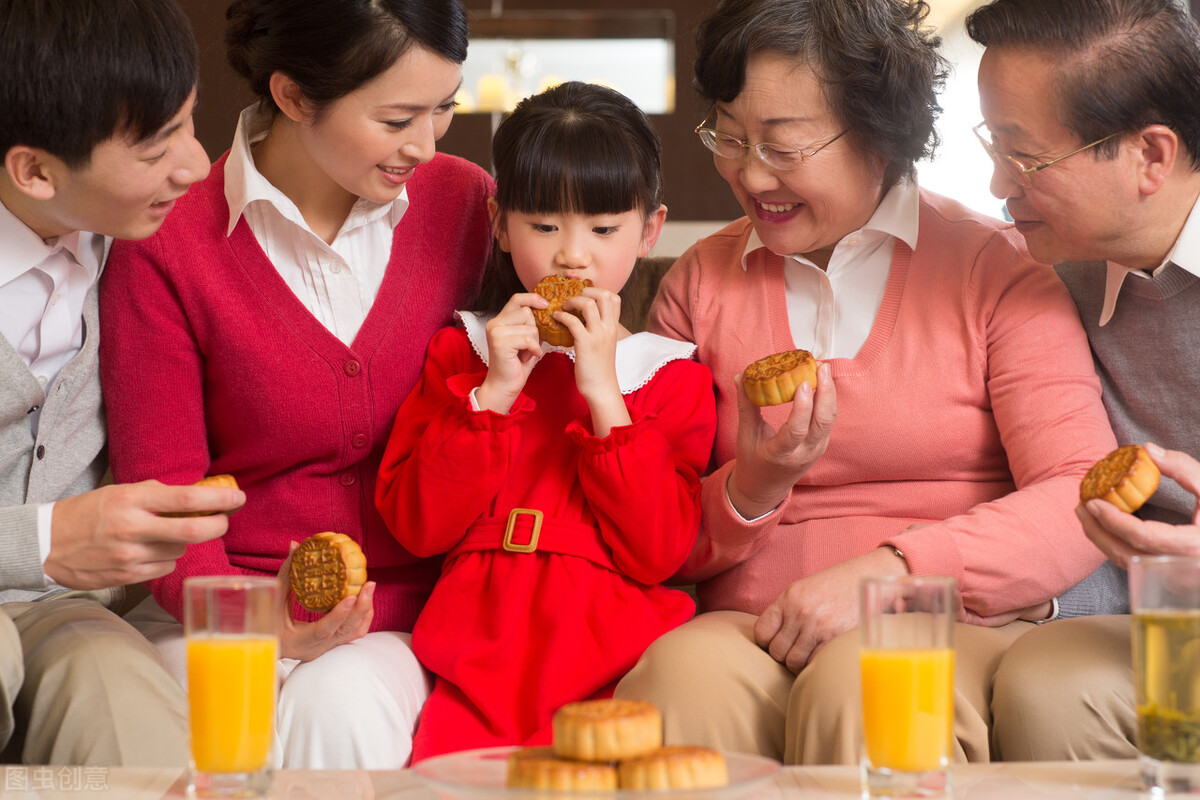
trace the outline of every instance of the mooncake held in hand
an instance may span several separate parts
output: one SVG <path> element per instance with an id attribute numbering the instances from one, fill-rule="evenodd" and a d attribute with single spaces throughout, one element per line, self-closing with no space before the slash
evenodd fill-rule
<path id="1" fill-rule="evenodd" d="M 1120 447 L 1095 464 L 1083 478 L 1080 489 L 1081 503 L 1096 498 L 1105 500 L 1125 512 L 1132 513 L 1142 506 L 1157 489 L 1160 479 L 1160 471 L 1144 448 L 1134 443 Z"/>
<path id="2" fill-rule="evenodd" d="M 205 477 L 195 482 L 193 486 L 205 486 L 224 487 L 238 489 L 239 487 L 233 475 L 227 474 L 219 474 Z M 174 518 L 209 516 L 221 513 L 231 514 L 235 509 L 189 512 L 162 512 L 158 516 Z"/>
<path id="3" fill-rule="evenodd" d="M 574 345 L 573 335 L 563 324 L 554 319 L 553 312 L 562 310 L 563 303 L 569 298 L 580 295 L 584 288 L 594 286 L 590 279 L 568 278 L 558 275 L 547 275 L 534 288 L 534 292 L 547 299 L 550 303 L 546 309 L 532 309 L 541 340 L 555 346 L 570 347 Z"/>
<path id="4" fill-rule="evenodd" d="M 289 577 L 292 592 L 301 606 L 312 612 L 327 613 L 346 597 L 358 594 L 367 579 L 365 556 L 357 543 L 343 533 L 323 532 L 305 539 L 293 553 Z"/>
<path id="5" fill-rule="evenodd" d="M 818 361 L 807 351 L 798 349 L 773 354 L 752 363 L 743 371 L 743 385 L 750 400 L 758 406 L 771 406 L 791 402 L 801 383 L 808 383 L 812 388 L 816 389 Z"/>

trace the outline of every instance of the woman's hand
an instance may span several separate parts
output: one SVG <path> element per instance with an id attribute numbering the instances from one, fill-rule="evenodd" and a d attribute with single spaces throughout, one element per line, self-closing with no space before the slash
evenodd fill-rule
<path id="1" fill-rule="evenodd" d="M 372 581 L 366 582 L 357 596 L 347 597 L 320 619 L 313 622 L 301 622 L 293 619 L 291 613 L 292 598 L 289 574 L 292 558 L 298 544 L 293 542 L 288 556 L 284 561 L 277 576 L 281 599 L 280 656 L 305 662 L 313 660 L 334 647 L 360 638 L 368 632 L 373 616 L 373 595 L 376 584 Z"/>
<path id="2" fill-rule="evenodd" d="M 862 577 L 906 574 L 907 567 L 891 548 L 878 548 L 791 584 L 759 616 L 754 627 L 756 642 L 774 658 L 798 674 L 809 662 L 818 649 L 834 637 L 855 627 L 859 620 L 859 584 Z"/>
<path id="3" fill-rule="evenodd" d="M 806 382 L 797 390 L 789 416 L 778 432 L 764 420 L 761 409 L 748 399 L 740 375 L 736 377 L 739 417 L 735 464 L 726 485 L 730 500 L 743 519 L 753 519 L 769 512 L 785 500 L 795 484 L 821 456 L 826 449 L 837 412 L 836 392 L 828 364 L 822 362 L 817 373 L 818 384 L 815 393 Z"/>
<path id="4" fill-rule="evenodd" d="M 576 387 L 589 405 L 595 436 L 606 437 L 613 427 L 630 424 L 631 420 L 620 392 L 615 365 L 615 355 L 617 342 L 624 330 L 620 323 L 620 297 L 616 293 L 596 287 L 584 288 L 582 294 L 568 299 L 564 304 L 564 309 L 577 311 L 583 319 L 565 311 L 555 312 L 555 318 L 567 328 L 574 338 Z"/>
<path id="5" fill-rule="evenodd" d="M 536 293 L 518 293 L 511 298 L 498 315 L 486 324 L 486 333 L 489 351 L 488 373 L 475 395 L 479 408 L 506 414 L 524 387 L 530 373 L 542 354 L 540 339 L 531 309 L 545 309 L 550 302 Z"/>
<path id="6" fill-rule="evenodd" d="M 1076 507 L 1076 513 L 1089 539 L 1117 566 L 1128 568 L 1131 557 L 1141 555 L 1169 554 L 1200 556 L 1200 504 L 1194 506 L 1191 525 L 1176 525 L 1155 521 L 1149 521 L 1121 511 L 1106 501 L 1095 499 Z M 1200 494 L 1200 462 L 1184 452 L 1166 450 L 1152 443 L 1146 443 L 1145 448 L 1162 473 L 1194 495 Z"/>

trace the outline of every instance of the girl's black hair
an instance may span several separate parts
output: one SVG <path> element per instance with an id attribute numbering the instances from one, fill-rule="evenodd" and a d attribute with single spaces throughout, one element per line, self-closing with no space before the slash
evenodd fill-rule
<path id="1" fill-rule="evenodd" d="M 497 128 L 492 145 L 492 160 L 497 186 L 497 225 L 502 225 L 507 212 L 545 214 L 569 212 L 590 215 L 617 214 L 637 208 L 647 217 L 663 203 L 660 173 L 661 151 L 659 140 L 645 114 L 623 94 L 603 86 L 569 81 L 520 102 Z M 485 270 L 481 290 L 470 310 L 485 313 L 497 313 L 515 293 L 526 291 L 517 277 L 511 255 L 494 246 L 490 263 Z"/>

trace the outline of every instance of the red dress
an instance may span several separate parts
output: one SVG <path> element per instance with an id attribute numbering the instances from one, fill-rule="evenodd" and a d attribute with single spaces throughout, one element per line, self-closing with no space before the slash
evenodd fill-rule
<path id="1" fill-rule="evenodd" d="M 421 380 L 399 411 L 382 462 L 375 502 L 399 543 L 418 556 L 447 554 L 441 575 L 413 631 L 413 651 L 437 678 L 414 741 L 413 760 L 462 749 L 497 745 L 548 743 L 551 716 L 563 703 L 607 695 L 655 638 L 692 617 L 695 608 L 687 593 L 657 585 L 671 576 L 689 556 L 699 525 L 699 476 L 707 466 L 716 424 L 711 374 L 678 343 L 645 333 L 618 342 L 618 362 L 632 351 L 674 351 L 644 369 L 645 383 L 623 393 L 633 422 L 600 439 L 591 434 L 589 407 L 576 389 L 573 362 L 564 352 L 549 352 L 536 366 L 508 415 L 473 411 L 468 393 L 483 382 L 487 369 L 462 328 L 446 328 L 432 338 Z M 525 511 L 516 512 L 509 546 L 521 547 L 538 527 L 538 546 L 529 553 L 504 549 L 506 524 L 514 508 L 541 511 L 540 525 Z"/>

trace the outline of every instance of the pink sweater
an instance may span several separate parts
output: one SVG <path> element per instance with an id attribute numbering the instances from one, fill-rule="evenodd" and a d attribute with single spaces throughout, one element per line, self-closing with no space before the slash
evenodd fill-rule
<path id="1" fill-rule="evenodd" d="M 475 293 L 491 242 L 485 203 L 493 184 L 484 170 L 461 159 L 440 155 L 417 169 L 408 186 L 410 205 L 395 231 L 391 258 L 375 302 L 351 346 L 346 346 L 305 308 L 266 257 L 243 218 L 227 238 L 229 212 L 224 196 L 224 159 L 219 160 L 206 180 L 192 187 L 155 236 L 140 243 L 115 243 L 101 286 L 102 320 L 101 358 L 114 476 L 123 482 L 154 478 L 170 484 L 188 484 L 207 474 L 232 473 L 247 494 L 247 505 L 233 514 L 223 539 L 190 546 L 173 573 L 150 584 L 155 597 L 172 615 L 180 616 L 182 579 L 195 574 L 276 573 L 292 542 L 322 531 L 339 531 L 359 541 L 367 556 L 369 577 L 378 582 L 372 630 L 410 630 L 439 571 L 439 561 L 413 557 L 392 538 L 374 506 L 375 477 L 396 411 L 419 377 L 428 341 Z"/>
<path id="2" fill-rule="evenodd" d="M 744 522 L 728 504 L 724 488 L 733 464 L 738 417 L 732 377 L 761 356 L 795 347 L 788 327 L 782 259 L 762 249 L 752 253 L 744 271 L 740 260 L 752 225 L 744 217 L 689 249 L 664 279 L 651 312 L 650 330 L 698 344 L 698 359 L 712 369 L 717 384 L 719 425 L 714 463 L 722 465 L 703 482 L 703 530 L 681 576 L 696 581 L 703 610 L 734 609 L 757 614 L 792 582 L 887 543 L 902 550 L 913 572 L 956 577 L 966 609 L 983 618 L 1046 601 L 1090 574 L 1104 559 L 1084 535 L 1074 514 L 1079 482 L 1089 466 L 1115 446 L 1086 341 L 1071 299 L 1052 270 L 1032 262 L 1015 230 L 932 193 L 922 192 L 917 251 L 897 242 L 882 305 L 868 339 L 856 357 L 830 360 L 839 410 L 828 449 L 776 511 L 755 523 Z M 778 429 L 791 407 L 764 408 L 765 420 Z"/>

